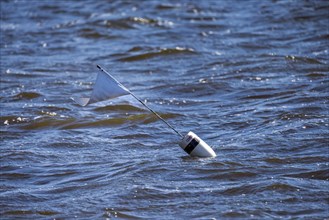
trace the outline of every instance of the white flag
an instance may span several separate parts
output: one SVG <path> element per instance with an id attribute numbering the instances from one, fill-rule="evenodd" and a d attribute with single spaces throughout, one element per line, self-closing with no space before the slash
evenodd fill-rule
<path id="1" fill-rule="evenodd" d="M 98 75 L 90 98 L 80 97 L 82 98 L 72 98 L 75 102 L 82 106 L 85 106 L 89 104 L 94 103 L 121 96 L 130 94 L 130 91 L 114 78 L 108 73 L 104 70 L 99 67 L 102 70 Z"/>

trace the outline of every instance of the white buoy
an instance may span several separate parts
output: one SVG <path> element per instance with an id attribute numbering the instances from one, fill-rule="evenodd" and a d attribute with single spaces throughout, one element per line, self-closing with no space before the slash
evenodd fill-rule
<path id="1" fill-rule="evenodd" d="M 199 137 L 194 133 L 191 130 L 181 141 L 179 144 L 182 149 L 191 156 L 198 157 L 216 157 L 216 153 L 212 150 L 212 148 Z"/>

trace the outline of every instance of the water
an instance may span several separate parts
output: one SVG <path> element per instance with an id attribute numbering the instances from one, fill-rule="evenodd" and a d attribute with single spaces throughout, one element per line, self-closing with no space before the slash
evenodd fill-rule
<path id="1" fill-rule="evenodd" d="M 0 120 L 1 138 L 1 219 L 207 219 L 329 219 L 328 96 L 329 92 L 328 71 L 329 1 L 217 1 L 47 1 L 1 1 L 1 116 Z M 190 158 L 177 144 L 177 135 L 133 98 L 127 96 L 81 108 L 69 98 L 90 93 L 98 71 L 97 64 L 102 66 L 182 133 L 193 131 L 213 147 L 218 156 L 212 159 Z"/>

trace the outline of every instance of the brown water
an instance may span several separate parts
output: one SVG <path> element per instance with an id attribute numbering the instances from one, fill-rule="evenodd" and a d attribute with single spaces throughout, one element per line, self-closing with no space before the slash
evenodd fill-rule
<path id="1" fill-rule="evenodd" d="M 329 84 L 328 77 L 329 1 L 207 1 L 32 1 L 1 1 L 1 91 L 0 96 L 1 162 L 0 213 L 2 219 L 186 219 L 329 219 L 329 134 L 328 106 Z M 190 158 L 178 145 L 176 135 L 135 100 L 127 96 L 81 108 L 69 98 L 90 93 L 97 74 L 96 64 L 101 65 L 182 133 L 192 130 L 213 147 L 218 156 L 212 159 Z"/>

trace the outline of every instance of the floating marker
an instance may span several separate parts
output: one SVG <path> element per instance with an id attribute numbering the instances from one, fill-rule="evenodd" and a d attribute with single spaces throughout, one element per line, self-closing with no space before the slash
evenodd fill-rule
<path id="1" fill-rule="evenodd" d="M 191 156 L 198 157 L 215 157 L 216 155 L 212 148 L 208 145 L 200 138 L 197 135 L 190 131 L 185 137 L 157 113 L 149 107 L 141 100 L 133 94 L 130 90 L 125 87 L 112 76 L 108 72 L 98 65 L 97 66 L 102 72 L 98 75 L 90 98 L 72 98 L 75 102 L 82 106 L 85 106 L 92 103 L 98 102 L 117 97 L 130 94 L 151 112 L 162 121 L 170 128 L 181 138 L 182 138 L 179 144 L 181 148 Z"/>
<path id="2" fill-rule="evenodd" d="M 212 148 L 207 144 L 199 137 L 194 133 L 191 130 L 181 141 L 179 144 L 182 149 L 191 156 L 200 157 L 216 157 L 216 155 Z"/>

